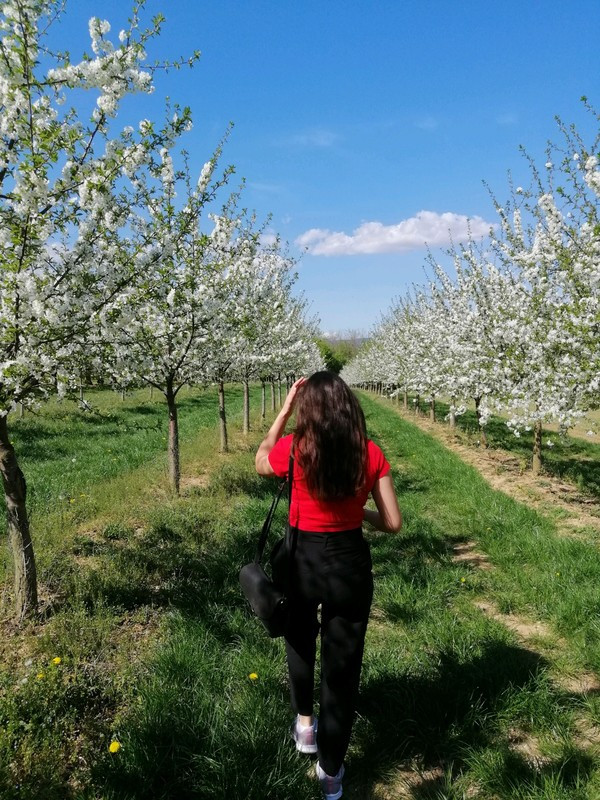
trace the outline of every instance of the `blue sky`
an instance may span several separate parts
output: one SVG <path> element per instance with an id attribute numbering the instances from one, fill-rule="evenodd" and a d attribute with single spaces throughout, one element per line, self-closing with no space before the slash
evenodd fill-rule
<path id="1" fill-rule="evenodd" d="M 305 253 L 299 262 L 299 284 L 326 331 L 371 328 L 393 298 L 424 279 L 425 250 L 421 241 L 442 242 L 449 225 L 460 232 L 466 218 L 496 221 L 484 179 L 500 200 L 507 195 L 507 171 L 512 170 L 517 183 L 527 183 L 527 167 L 517 148 L 522 144 L 543 165 L 545 141 L 560 138 L 553 118 L 557 114 L 591 138 L 594 122 L 578 100 L 584 94 L 600 108 L 599 46 L 600 4 L 597 0 L 464 1 L 432 0 L 211 0 L 148 0 L 147 16 L 162 11 L 166 17 L 162 38 L 148 52 L 154 58 L 174 58 L 200 48 L 202 56 L 195 68 L 157 76 L 155 93 L 128 101 L 127 116 L 161 118 L 165 96 L 192 108 L 195 126 L 184 143 L 199 171 L 231 120 L 236 123 L 222 159 L 248 181 L 243 204 L 263 217 L 273 214 L 272 226 L 299 256 L 298 239 L 321 254 Z M 87 21 L 93 14 L 110 20 L 116 36 L 130 8 L 125 0 L 68 0 L 66 18 L 52 36 L 75 55 L 88 46 Z M 352 233 L 367 222 L 375 224 Z"/>

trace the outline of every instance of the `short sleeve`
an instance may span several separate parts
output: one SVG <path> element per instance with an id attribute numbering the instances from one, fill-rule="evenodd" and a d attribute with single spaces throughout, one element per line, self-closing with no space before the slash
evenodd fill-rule
<path id="1" fill-rule="evenodd" d="M 373 485 L 378 479 L 383 477 L 389 473 L 391 467 L 380 447 L 370 440 L 368 441 L 369 468 L 369 472 L 373 480 Z"/>
<path id="2" fill-rule="evenodd" d="M 288 476 L 289 460 L 293 435 L 290 434 L 279 439 L 268 455 L 268 460 L 276 476 L 283 478 Z"/>

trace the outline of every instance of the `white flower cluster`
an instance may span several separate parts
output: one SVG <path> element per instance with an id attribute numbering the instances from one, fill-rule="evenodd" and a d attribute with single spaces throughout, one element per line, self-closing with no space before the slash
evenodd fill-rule
<path id="1" fill-rule="evenodd" d="M 18 403 L 33 404 L 51 392 L 62 392 L 77 379 L 83 363 L 100 368 L 102 337 L 99 318 L 110 318 L 117 296 L 131 284 L 134 267 L 121 256 L 127 245 L 132 208 L 139 202 L 136 174 L 153 158 L 150 148 L 151 124 L 137 134 L 129 127 L 118 138 L 110 138 L 103 118 L 114 115 L 123 96 L 134 91 L 151 91 L 150 75 L 140 67 L 145 55 L 142 43 L 152 38 L 153 32 L 137 33 L 135 19 L 115 46 L 108 39 L 110 24 L 93 18 L 90 23 L 93 56 L 76 63 L 58 61 L 48 69 L 49 53 L 42 41 L 50 22 L 60 16 L 61 4 L 53 0 L 6 0 L 0 10 L 0 107 L 0 183 L 2 187 L 0 206 L 0 414 L 4 415 Z M 99 92 L 94 116 L 86 123 L 74 108 L 62 107 L 71 89 Z M 144 267 L 144 253 L 134 261 L 136 267 Z M 163 131 L 166 143 L 173 139 L 170 131 Z M 129 189 L 124 188 L 122 176 L 129 178 Z"/>
<path id="2" fill-rule="evenodd" d="M 92 17 L 89 24 L 92 49 L 97 58 L 85 59 L 79 63 L 57 67 L 48 71 L 48 79 L 56 88 L 74 88 L 97 89 L 100 93 L 96 102 L 97 108 L 94 113 L 94 119 L 99 120 L 104 116 L 110 117 L 115 115 L 121 99 L 127 94 L 138 91 L 145 92 L 153 91 L 151 74 L 139 66 L 146 59 L 146 54 L 141 44 L 134 40 L 129 40 L 126 35 L 120 36 L 120 45 L 116 48 L 106 37 L 110 30 L 110 25 L 107 21 Z"/>

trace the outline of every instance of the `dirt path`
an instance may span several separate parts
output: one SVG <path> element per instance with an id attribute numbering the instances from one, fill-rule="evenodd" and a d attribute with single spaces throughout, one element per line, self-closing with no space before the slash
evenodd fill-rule
<path id="1" fill-rule="evenodd" d="M 548 514 L 549 507 L 556 511 L 553 517 L 559 534 L 600 541 L 600 503 L 582 494 L 574 485 L 549 475 L 535 476 L 523 470 L 522 459 L 500 449 L 485 449 L 466 444 L 458 431 L 453 432 L 448 426 L 441 423 L 432 423 L 429 419 L 416 416 L 386 402 L 382 401 L 407 421 L 414 424 L 440 441 L 449 449 L 458 454 L 463 461 L 476 468 L 492 487 L 503 492 L 518 501 L 526 503 L 542 514 Z"/>

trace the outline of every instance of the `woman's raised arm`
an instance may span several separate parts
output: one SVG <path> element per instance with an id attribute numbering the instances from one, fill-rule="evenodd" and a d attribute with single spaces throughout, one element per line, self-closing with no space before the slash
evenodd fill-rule
<path id="1" fill-rule="evenodd" d="M 287 395 L 283 405 L 280 411 L 268 432 L 259 447 L 255 459 L 255 465 L 257 473 L 264 476 L 272 476 L 275 474 L 268 459 L 268 456 L 278 440 L 283 434 L 287 422 L 293 411 L 298 388 L 307 380 L 304 376 L 295 381 Z"/>

